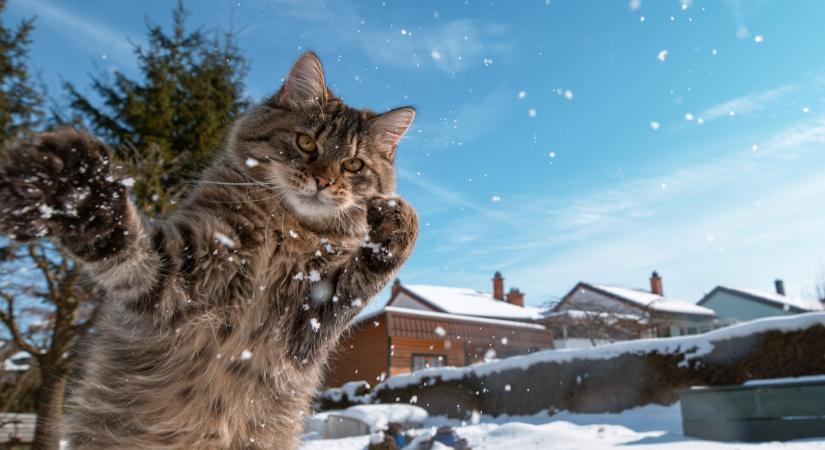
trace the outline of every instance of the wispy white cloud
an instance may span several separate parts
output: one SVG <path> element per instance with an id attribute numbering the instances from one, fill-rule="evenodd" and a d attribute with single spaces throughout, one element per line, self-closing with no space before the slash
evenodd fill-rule
<path id="1" fill-rule="evenodd" d="M 473 201 L 469 200 L 461 194 L 455 191 L 446 189 L 422 176 L 403 168 L 398 168 L 397 171 L 399 178 L 417 187 L 426 193 L 428 198 L 441 203 L 445 203 L 480 214 L 486 218 L 505 223 L 514 223 L 512 219 L 506 214 Z"/>
<path id="2" fill-rule="evenodd" d="M 421 138 L 420 148 L 429 151 L 439 151 L 462 146 L 480 140 L 494 130 L 506 107 L 508 96 L 503 89 L 499 89 L 482 95 L 466 103 L 455 112 L 435 120 L 420 124 L 416 128 L 421 131 L 415 135 Z"/>
<path id="3" fill-rule="evenodd" d="M 27 0 L 16 4 L 28 13 L 37 15 L 38 19 L 45 25 L 60 33 L 83 50 L 95 49 L 103 53 L 125 66 L 130 66 L 134 64 L 133 48 L 129 41 L 129 35 L 125 32 L 88 17 L 81 16 L 62 6 L 46 0 Z"/>
<path id="4" fill-rule="evenodd" d="M 751 33 L 748 27 L 748 16 L 752 13 L 759 10 L 765 2 L 765 0 L 723 0 L 722 5 L 728 10 L 735 20 L 737 28 L 735 29 L 736 37 L 740 39 L 745 39 L 750 37 Z"/>
<path id="5" fill-rule="evenodd" d="M 253 22 L 258 24 L 247 32 L 257 36 L 264 34 L 271 37 L 273 27 L 283 36 L 287 32 L 299 36 L 309 44 L 314 46 L 340 52 L 344 48 L 355 48 L 377 64 L 406 68 L 435 68 L 444 72 L 453 73 L 483 64 L 484 59 L 499 55 L 509 47 L 506 41 L 508 30 L 504 25 L 465 19 L 450 21 L 436 21 L 427 25 L 405 27 L 403 18 L 390 28 L 375 26 L 358 13 L 359 4 L 347 1 L 329 2 L 318 0 L 297 1 L 288 0 L 264 1 L 259 0 L 255 10 L 267 9 L 272 20 L 262 22 L 259 16 Z"/>
<path id="6" fill-rule="evenodd" d="M 772 103 L 784 96 L 798 90 L 798 85 L 790 84 L 760 92 L 753 93 L 726 101 L 710 107 L 702 111 L 696 116 L 705 122 L 709 122 L 722 117 L 728 116 L 732 113 L 738 115 L 751 113 L 763 110 Z"/>

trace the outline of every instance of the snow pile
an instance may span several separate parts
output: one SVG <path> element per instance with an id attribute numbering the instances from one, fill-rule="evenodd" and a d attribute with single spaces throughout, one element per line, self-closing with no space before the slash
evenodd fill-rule
<path id="1" fill-rule="evenodd" d="M 408 427 L 420 427 L 428 417 L 427 411 L 420 407 L 412 405 L 402 404 L 376 404 L 372 405 L 361 405 L 353 406 L 342 411 L 330 414 L 328 418 L 337 415 L 357 420 L 367 425 L 373 432 L 385 429 L 388 423 L 392 422 L 401 423 Z"/>
<path id="2" fill-rule="evenodd" d="M 418 438 L 405 449 L 417 450 L 417 444 L 432 435 L 434 428 L 443 425 L 453 425 L 460 436 L 467 439 L 473 450 L 509 449 L 514 450 L 564 450 L 581 449 L 596 450 L 642 446 L 647 450 L 672 450 L 753 449 L 766 450 L 825 449 L 825 440 L 811 440 L 783 443 L 724 443 L 687 438 L 682 435 L 679 403 L 671 406 L 649 406 L 633 409 L 617 414 L 582 414 L 560 413 L 551 417 L 544 413 L 532 416 L 492 417 L 481 415 L 476 422 L 469 424 L 457 420 L 431 416 L 424 425 L 431 428 L 415 430 Z M 306 440 L 302 443 L 301 450 L 363 450 L 369 442 L 369 435 L 340 439 Z"/>
<path id="3" fill-rule="evenodd" d="M 385 388 L 395 389 L 420 384 L 427 378 L 439 378 L 443 380 L 456 380 L 472 374 L 480 377 L 512 369 L 520 369 L 525 370 L 537 363 L 561 363 L 576 360 L 602 360 L 615 358 L 625 354 L 643 354 L 652 353 L 667 354 L 684 353 L 686 361 L 706 355 L 713 351 L 716 342 L 771 331 L 787 332 L 805 329 L 815 325 L 825 325 L 825 313 L 807 313 L 798 315 L 766 318 L 743 323 L 702 334 L 668 338 L 643 339 L 626 341 L 585 349 L 545 350 L 526 355 L 512 357 L 487 363 L 482 363 L 464 367 L 452 367 L 430 368 L 391 377 L 377 386 L 373 391 L 378 391 Z"/>

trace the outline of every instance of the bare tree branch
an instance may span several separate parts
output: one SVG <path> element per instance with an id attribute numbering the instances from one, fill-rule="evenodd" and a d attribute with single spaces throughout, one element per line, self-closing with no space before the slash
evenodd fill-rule
<path id="1" fill-rule="evenodd" d="M 46 282 L 49 293 L 49 297 L 53 298 L 57 298 L 57 289 L 54 274 L 46 259 L 45 250 L 42 250 L 44 254 L 38 255 L 33 244 L 28 244 L 28 253 L 34 262 L 36 266 L 42 273 Z"/>
<path id="2" fill-rule="evenodd" d="M 11 335 L 14 342 L 20 349 L 29 353 L 34 357 L 39 357 L 43 355 L 43 352 L 35 346 L 27 341 L 22 334 L 17 324 L 13 309 L 14 305 L 14 296 L 0 290 L 0 296 L 5 299 L 7 303 L 7 307 L 6 311 L 0 311 L 0 320 L 5 324 Z"/>

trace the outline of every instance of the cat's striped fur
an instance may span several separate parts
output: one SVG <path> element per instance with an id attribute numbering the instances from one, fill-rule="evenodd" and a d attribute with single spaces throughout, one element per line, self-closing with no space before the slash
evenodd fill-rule
<path id="1" fill-rule="evenodd" d="M 96 328 L 98 336 L 71 396 L 64 428 L 72 449 L 288 449 L 295 448 L 312 397 L 334 344 L 363 306 L 387 283 L 411 252 L 418 231 L 415 210 L 395 195 L 394 154 L 396 143 L 412 121 L 412 108 L 402 108 L 381 115 L 348 107 L 326 89 L 319 60 L 308 53 L 300 58 L 277 95 L 251 110 L 234 125 L 226 147 L 198 182 L 187 201 L 168 219 L 156 221 L 142 219 L 128 200 L 128 188 L 112 178 L 106 148 L 92 137 L 69 129 L 42 135 L 11 150 L 0 174 L 0 225 L 5 233 L 22 240 L 48 235 L 72 252 L 109 296 Z M 308 133 L 319 148 L 310 156 L 295 145 L 296 133 Z M 342 161 L 356 156 L 363 161 L 363 169 L 351 174 L 341 167 Z M 319 180 L 331 180 L 321 201 L 321 185 Z"/>

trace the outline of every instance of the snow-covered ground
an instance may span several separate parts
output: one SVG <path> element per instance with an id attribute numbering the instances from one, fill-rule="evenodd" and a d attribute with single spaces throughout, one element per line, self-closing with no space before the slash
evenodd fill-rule
<path id="1" fill-rule="evenodd" d="M 430 418 L 425 424 L 429 427 L 447 424 L 455 425 L 459 434 L 468 440 L 474 450 L 532 450 L 547 449 L 560 450 L 571 449 L 592 450 L 609 449 L 621 446 L 639 446 L 644 449 L 688 450 L 721 449 L 825 449 L 825 438 L 782 443 L 747 444 L 743 443 L 723 443 L 682 437 L 679 404 L 671 406 L 648 406 L 626 411 L 619 414 L 580 414 L 562 413 L 551 417 L 545 414 L 529 416 L 491 418 L 484 416 L 479 417 L 476 424 L 460 422 L 456 420 L 437 417 Z M 361 450 L 367 447 L 369 436 L 361 436 L 332 440 L 305 440 L 300 450 Z M 432 427 L 416 430 L 416 434 L 430 434 Z"/>

